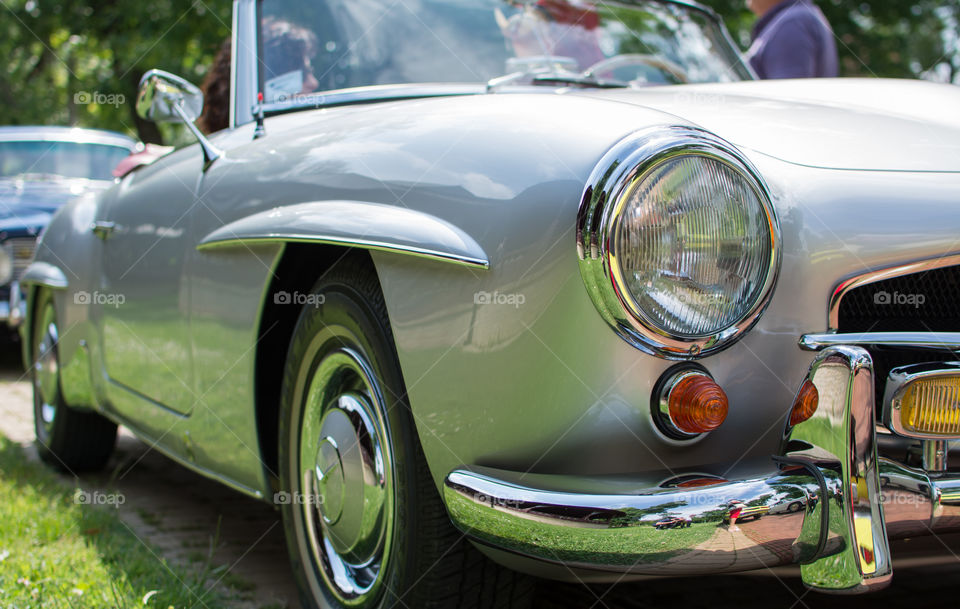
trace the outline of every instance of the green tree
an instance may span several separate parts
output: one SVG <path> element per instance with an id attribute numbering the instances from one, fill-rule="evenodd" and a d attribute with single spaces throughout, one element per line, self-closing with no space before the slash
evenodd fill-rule
<path id="1" fill-rule="evenodd" d="M 150 68 L 161 68 L 181 75 L 199 84 L 206 72 L 221 41 L 229 35 L 231 4 L 225 1 L 156 0 L 149 2 L 120 2 L 116 0 L 0 0 L 0 53 L 6 69 L 0 72 L 0 92 L 7 124 L 60 124 L 111 129 L 137 136 L 144 141 L 161 143 L 164 135 L 175 136 L 175 131 L 161 132 L 157 125 L 142 120 L 135 114 L 134 103 L 140 77 Z"/>
<path id="2" fill-rule="evenodd" d="M 857 2 L 845 2 L 841 0 L 817 0 L 837 36 L 841 75 L 848 76 L 907 78 L 925 77 L 960 84 L 960 49 L 957 38 L 957 29 L 960 22 L 960 0 L 920 0 L 909 2 L 902 0 L 861 0 Z M 751 29 L 756 19 L 747 9 L 745 0 L 700 0 L 720 14 L 736 40 L 746 49 L 750 44 Z"/>

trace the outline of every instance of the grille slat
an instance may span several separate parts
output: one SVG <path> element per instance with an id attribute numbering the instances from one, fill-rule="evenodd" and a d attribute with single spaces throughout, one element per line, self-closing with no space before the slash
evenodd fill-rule
<path id="1" fill-rule="evenodd" d="M 26 270 L 33 258 L 36 245 L 36 239 L 32 237 L 23 237 L 21 238 L 11 238 L 3 242 L 3 246 L 8 250 L 12 257 L 13 267 L 13 276 L 14 280 L 18 280 Z"/>

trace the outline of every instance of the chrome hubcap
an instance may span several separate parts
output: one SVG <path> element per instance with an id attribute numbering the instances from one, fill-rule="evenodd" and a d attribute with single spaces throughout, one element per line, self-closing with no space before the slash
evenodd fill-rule
<path id="1" fill-rule="evenodd" d="M 299 471 L 303 494 L 298 508 L 303 510 L 310 552 L 329 588 L 343 603 L 358 604 L 378 592 L 389 551 L 394 517 L 394 491 L 391 452 L 383 399 L 368 363 L 355 351 L 345 348 L 330 353 L 319 364 L 308 389 L 300 432 Z"/>
<path id="2" fill-rule="evenodd" d="M 43 320 L 35 348 L 36 358 L 34 364 L 34 388 L 38 422 L 48 433 L 51 429 L 56 413 L 56 406 L 59 396 L 59 365 L 56 348 L 58 340 L 58 332 L 52 307 L 47 307 L 43 313 Z"/>

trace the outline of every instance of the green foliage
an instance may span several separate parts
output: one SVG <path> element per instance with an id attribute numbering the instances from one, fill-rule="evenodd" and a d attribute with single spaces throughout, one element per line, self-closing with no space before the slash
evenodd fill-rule
<path id="1" fill-rule="evenodd" d="M 224 0 L 207 4 L 202 0 L 157 0 L 149 2 L 119 2 L 115 0 L 3 0 L 0 12 L 5 13 L 0 21 L 0 56 L 6 64 L 0 75 L 0 92 L 6 124 L 62 124 L 110 129 L 138 136 L 146 141 L 160 142 L 161 137 L 156 125 L 140 120 L 133 111 L 140 76 L 150 68 L 162 68 L 200 84 L 220 43 L 229 35 L 232 5 Z"/>
<path id="2" fill-rule="evenodd" d="M 957 38 L 957 27 L 960 20 L 960 0 L 919 0 L 912 2 L 901 0 L 862 0 L 858 2 L 847 2 L 843 0 L 816 0 L 837 35 L 841 76 L 909 78 L 923 77 L 960 84 L 960 49 Z M 700 0 L 722 16 L 736 41 L 745 49 L 750 43 L 752 26 L 756 19 L 746 8 L 746 0 Z"/>
<path id="3" fill-rule="evenodd" d="M 173 72 L 199 84 L 209 67 L 219 44 L 229 33 L 231 5 L 225 0 L 207 3 L 202 0 L 163 0 L 121 3 L 116 0 L 3 0 L 0 10 L 0 54 L 6 66 L 0 73 L 0 96 L 6 124 L 64 124 L 112 129 L 135 135 L 146 141 L 160 142 L 163 138 L 157 126 L 139 119 L 132 108 L 140 75 L 154 67 Z M 863 0 L 854 4 L 839 0 L 817 0 L 837 33 L 842 76 L 923 77 L 960 84 L 960 45 L 957 32 L 960 21 L 960 0 L 917 0 Z M 746 0 L 703 0 L 723 17 L 737 42 L 746 49 L 755 17 L 746 9 Z"/>

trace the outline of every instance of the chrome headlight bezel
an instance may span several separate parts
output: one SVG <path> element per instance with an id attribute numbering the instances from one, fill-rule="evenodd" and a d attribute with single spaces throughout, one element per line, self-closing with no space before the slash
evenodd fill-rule
<path id="1" fill-rule="evenodd" d="M 768 188 L 757 170 L 733 145 L 702 129 L 685 126 L 669 126 L 650 129 L 632 134 L 613 147 L 600 161 L 589 178 L 581 200 L 576 227 L 576 242 L 581 274 L 588 292 L 599 313 L 622 338 L 638 349 L 665 359 L 680 360 L 702 357 L 719 351 L 731 345 L 757 322 L 770 300 L 779 273 L 781 257 L 781 241 L 779 223 Z M 766 276 L 755 300 L 737 321 L 709 335 L 684 337 L 660 328 L 633 300 L 611 250 L 615 226 L 625 195 L 632 184 L 672 158 L 690 154 L 709 158 L 724 164 L 742 177 L 753 191 L 761 205 L 769 227 L 771 248 Z"/>

